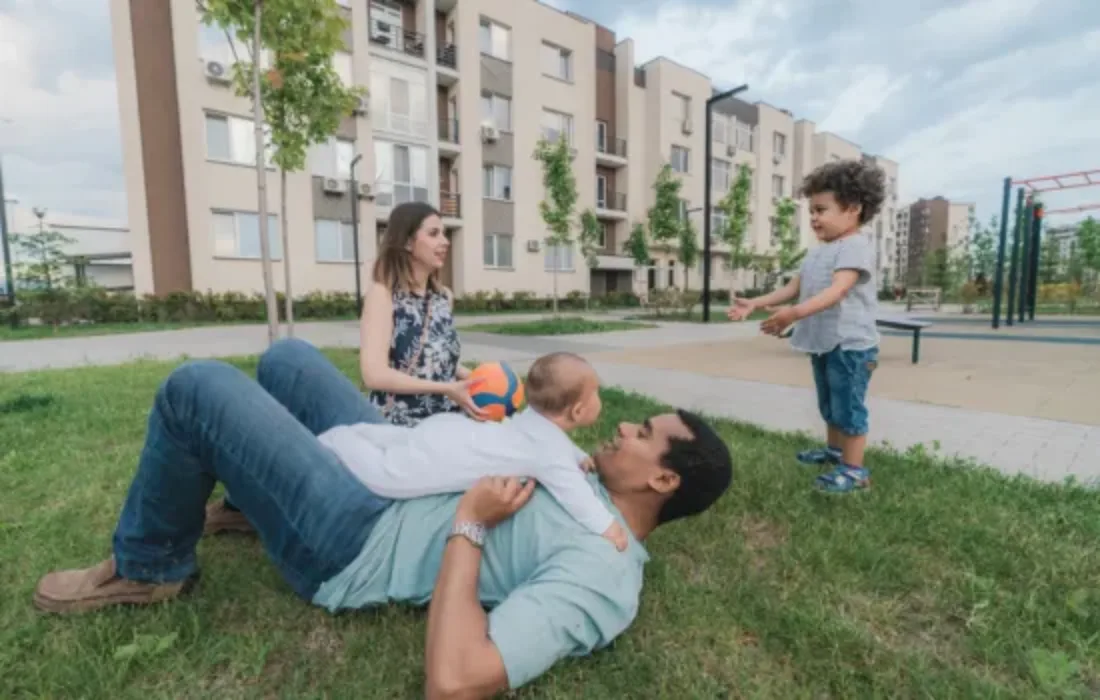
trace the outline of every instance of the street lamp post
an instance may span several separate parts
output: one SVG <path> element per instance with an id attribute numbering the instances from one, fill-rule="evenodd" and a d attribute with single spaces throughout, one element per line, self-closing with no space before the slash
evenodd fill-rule
<path id="1" fill-rule="evenodd" d="M 358 186 L 356 180 L 355 169 L 363 154 L 356 154 L 350 163 L 350 197 L 352 209 L 353 244 L 354 258 L 357 316 L 361 316 L 362 310 L 361 275 L 359 232 L 359 207 Z"/>
<path id="2" fill-rule="evenodd" d="M 704 221 L 703 300 L 703 322 L 709 322 L 710 316 L 711 249 L 711 209 L 712 169 L 711 165 L 712 149 L 712 108 L 715 103 L 733 96 L 749 89 L 746 83 L 736 88 L 712 95 L 705 103 L 705 148 L 704 167 L 705 171 L 704 194 Z"/>
<path id="3" fill-rule="evenodd" d="M 4 269 L 6 285 L 6 293 L 8 305 L 14 309 L 16 298 L 15 286 L 9 238 L 9 226 L 7 214 L 7 202 L 4 188 L 2 154 L 0 154 L 0 243 L 4 260 Z M 13 325 L 15 324 L 15 313 L 11 316 Z"/>

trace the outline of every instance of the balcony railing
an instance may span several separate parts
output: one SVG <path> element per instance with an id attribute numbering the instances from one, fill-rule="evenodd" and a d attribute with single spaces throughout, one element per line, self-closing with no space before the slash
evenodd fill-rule
<path id="1" fill-rule="evenodd" d="M 439 119 L 438 139 L 456 144 L 459 143 L 459 129 L 458 120 L 443 117 Z"/>
<path id="2" fill-rule="evenodd" d="M 457 47 L 450 43 L 442 42 L 437 46 L 436 59 L 438 64 L 449 68 L 457 70 Z"/>
<path id="3" fill-rule="evenodd" d="M 602 143 L 597 143 L 597 150 L 601 153 L 627 158 L 627 142 L 623 139 L 616 138 L 607 140 Z"/>
<path id="4" fill-rule="evenodd" d="M 440 192 L 440 211 L 443 217 L 452 218 L 461 218 L 461 195 L 456 193 Z"/>
<path id="5" fill-rule="evenodd" d="M 414 57 L 424 58 L 425 52 L 425 36 L 415 31 L 406 30 L 398 26 L 380 22 L 374 22 L 370 36 L 370 42 L 385 46 Z"/>
<path id="6" fill-rule="evenodd" d="M 625 193 L 613 192 L 606 192 L 602 197 L 597 192 L 597 207 L 605 210 L 622 211 L 626 211 L 626 205 L 627 199 Z"/>

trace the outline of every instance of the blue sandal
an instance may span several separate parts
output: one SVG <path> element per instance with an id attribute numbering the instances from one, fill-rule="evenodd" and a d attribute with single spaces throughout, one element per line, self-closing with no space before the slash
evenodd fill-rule
<path id="1" fill-rule="evenodd" d="M 815 481 L 815 488 L 820 491 L 833 494 L 848 493 L 869 489 L 870 485 L 870 473 L 868 469 L 861 467 L 856 467 L 839 463 L 833 470 L 817 477 Z"/>
<path id="2" fill-rule="evenodd" d="M 841 452 L 833 448 L 825 447 L 801 451 L 796 456 L 797 460 L 802 464 L 819 466 L 824 465 L 834 465 L 839 463 L 841 458 Z"/>

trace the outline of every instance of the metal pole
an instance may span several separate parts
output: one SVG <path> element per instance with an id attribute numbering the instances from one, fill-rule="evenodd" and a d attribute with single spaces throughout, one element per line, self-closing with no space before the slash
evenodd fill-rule
<path id="1" fill-rule="evenodd" d="M 1011 252 L 1010 273 L 1007 313 L 1005 315 L 1006 325 L 1014 326 L 1015 304 L 1018 272 L 1017 267 L 1018 248 L 1023 222 L 1023 213 L 1024 191 L 1021 187 L 1018 192 L 1013 229 L 1013 240 Z"/>
<path id="2" fill-rule="evenodd" d="M 9 227 L 7 213 L 6 195 L 4 189 L 2 155 L 0 155 L 0 242 L 4 258 L 4 266 L 6 285 L 6 295 L 9 306 L 14 309 L 16 299 L 15 284 L 9 238 Z M 14 311 L 11 316 L 11 322 L 14 327 L 18 324 Z"/>
<path id="3" fill-rule="evenodd" d="M 361 316 L 362 310 L 361 273 L 359 233 L 359 204 L 358 189 L 355 172 L 355 168 L 363 154 L 356 154 L 351 162 L 350 167 L 350 196 L 352 211 L 353 241 L 357 316 Z"/>
<path id="4" fill-rule="evenodd" d="M 1004 181 L 1003 190 L 1002 213 L 994 285 L 993 313 L 992 328 L 997 329 L 1000 323 L 1001 299 L 1003 289 L 1007 228 L 1007 218 L 1011 188 L 1011 177 L 1006 177 Z"/>
<path id="5" fill-rule="evenodd" d="M 1040 202 L 1033 209 L 1031 270 L 1028 300 L 1028 318 L 1033 321 L 1035 317 L 1039 271 L 1039 264 L 1041 249 L 1041 231 L 1043 215 L 1043 206 Z"/>
<path id="6" fill-rule="evenodd" d="M 1026 301 L 1030 275 L 1030 236 L 1034 204 L 1030 195 L 1027 200 L 1020 228 L 1021 251 L 1019 265 L 1019 281 L 1016 302 L 1017 321 L 1021 323 L 1025 321 Z"/>
<path id="7" fill-rule="evenodd" d="M 703 247 L 703 310 L 702 319 L 704 323 L 709 322 L 710 318 L 710 298 L 712 262 L 711 257 L 711 230 L 712 168 L 711 164 L 712 150 L 712 122 L 711 115 L 713 105 L 717 102 L 733 96 L 748 89 L 748 85 L 744 84 L 736 88 L 713 95 L 705 101 L 705 111 L 704 202 L 703 209 L 704 217 L 703 234 L 704 238 Z"/>

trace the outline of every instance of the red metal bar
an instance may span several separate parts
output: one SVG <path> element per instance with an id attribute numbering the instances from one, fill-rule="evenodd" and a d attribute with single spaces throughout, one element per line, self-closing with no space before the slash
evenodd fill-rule
<path id="1" fill-rule="evenodd" d="M 1100 170 L 1089 170 L 1055 175 L 1022 179 L 1013 181 L 1013 186 L 1023 186 L 1029 188 L 1031 192 L 1043 192 L 1094 186 L 1100 186 Z M 1062 181 L 1071 178 L 1083 179 L 1083 182 L 1075 182 L 1071 184 L 1066 184 Z M 1036 183 L 1043 183 L 1047 186 L 1038 187 Z"/>

